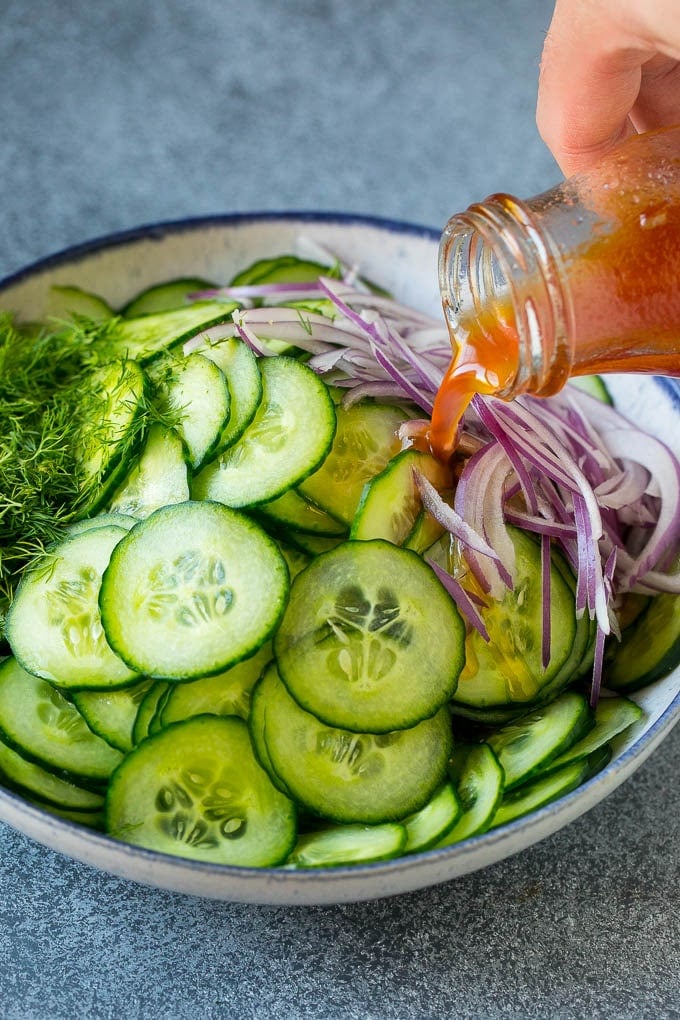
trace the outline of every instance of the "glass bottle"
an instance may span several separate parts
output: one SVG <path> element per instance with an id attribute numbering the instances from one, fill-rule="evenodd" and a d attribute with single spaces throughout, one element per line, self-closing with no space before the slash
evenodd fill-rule
<path id="1" fill-rule="evenodd" d="M 433 450 L 444 457 L 453 452 L 457 422 L 474 393 L 490 393 L 508 399 L 523 393 L 546 396 L 559 390 L 572 375 L 617 371 L 680 375 L 680 126 L 631 137 L 589 170 L 526 202 L 499 193 L 451 218 L 442 235 L 439 262 L 441 295 L 455 355 L 436 400 L 429 439 Z"/>

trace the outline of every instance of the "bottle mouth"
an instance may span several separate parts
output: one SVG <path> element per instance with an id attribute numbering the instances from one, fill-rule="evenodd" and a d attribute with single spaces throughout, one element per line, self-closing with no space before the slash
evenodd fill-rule
<path id="1" fill-rule="evenodd" d="M 482 329 L 489 340 L 502 347 L 506 365 L 510 366 L 495 391 L 498 396 L 508 399 L 528 391 L 538 396 L 554 393 L 567 382 L 572 362 L 572 342 L 568 331 L 564 292 L 560 280 L 557 258 L 527 205 L 507 194 L 497 194 L 451 218 L 443 231 L 439 252 L 439 279 L 444 313 L 455 351 L 470 341 L 472 334 Z"/>

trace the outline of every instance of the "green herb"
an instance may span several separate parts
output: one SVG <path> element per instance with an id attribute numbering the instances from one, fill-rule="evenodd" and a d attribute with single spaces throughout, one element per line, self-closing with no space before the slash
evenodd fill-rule
<path id="1" fill-rule="evenodd" d="M 124 362 L 108 364 L 118 319 L 100 323 L 78 318 L 66 323 L 54 321 L 53 328 L 17 325 L 9 314 L 0 313 L 0 609 L 10 601 L 18 572 L 40 556 L 52 542 L 61 537 L 68 523 L 87 513 L 92 490 L 98 486 L 106 458 L 101 468 L 86 459 L 94 441 L 104 448 L 117 446 L 116 457 L 125 456 L 126 448 L 141 441 L 142 434 L 150 421 L 162 419 L 165 424 L 174 424 L 154 406 L 145 389 L 141 394 L 132 425 L 123 437 L 117 434 L 116 421 L 107 416 L 107 404 L 112 395 L 102 391 L 102 375 L 124 374 Z"/>

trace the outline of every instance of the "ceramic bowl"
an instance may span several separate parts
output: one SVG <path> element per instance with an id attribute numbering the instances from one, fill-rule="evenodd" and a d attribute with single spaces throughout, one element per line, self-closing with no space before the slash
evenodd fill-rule
<path id="1" fill-rule="evenodd" d="M 0 787 L 0 818 L 29 837 L 61 853 L 126 879 L 175 891 L 217 899 L 264 904 L 324 904 L 373 899 L 430 886 L 485 867 L 517 853 L 561 828 L 594 806 L 635 772 L 680 718 L 680 670 L 636 695 L 646 715 L 618 745 L 611 763 L 594 778 L 570 794 L 523 819 L 451 847 L 371 865 L 304 871 L 243 868 L 203 864 L 137 848 L 54 817 Z M 135 294 L 153 283 L 188 274 L 222 281 L 257 258 L 293 251 L 300 236 L 319 242 L 406 302 L 436 315 L 440 314 L 436 267 L 438 232 L 421 226 L 343 214 L 267 213 L 215 217 L 147 226 L 80 245 L 38 262 L 0 283 L 0 306 L 33 320 L 42 314 L 50 284 L 73 284 L 99 293 L 118 307 Z M 608 382 L 618 407 L 680 451 L 680 389 L 668 380 L 612 376 Z"/>

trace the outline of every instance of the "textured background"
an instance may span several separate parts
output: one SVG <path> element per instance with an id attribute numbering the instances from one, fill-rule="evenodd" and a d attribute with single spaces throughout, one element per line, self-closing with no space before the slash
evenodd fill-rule
<path id="1" fill-rule="evenodd" d="M 557 168 L 535 132 L 534 108 L 539 56 L 551 4 L 546 0 L 397 0 L 380 5 L 362 0 L 145 1 L 0 0 L 0 179 L 2 186 L 0 275 L 75 242 L 142 223 L 217 212 L 291 208 L 349 210 L 442 226 L 451 213 L 497 189 L 529 196 L 558 180 Z M 374 903 L 325 908 L 269 909 L 205 902 L 132 885 L 59 857 L 0 826 L 0 1017 L 4 1020 L 117 1017 L 352 1018 L 648 1018 L 680 1017 L 679 797 L 676 766 L 680 744 L 678 729 L 629 782 L 579 822 L 511 860 L 437 888 Z"/>

